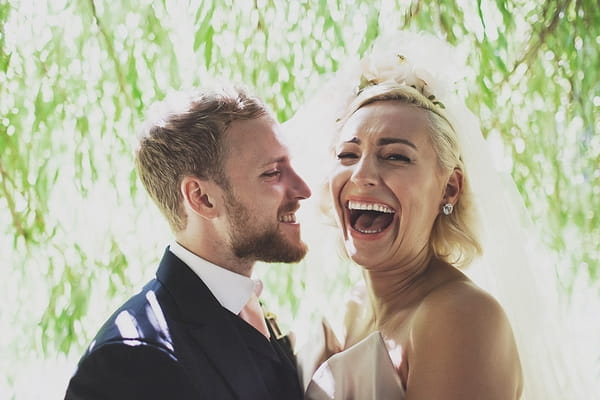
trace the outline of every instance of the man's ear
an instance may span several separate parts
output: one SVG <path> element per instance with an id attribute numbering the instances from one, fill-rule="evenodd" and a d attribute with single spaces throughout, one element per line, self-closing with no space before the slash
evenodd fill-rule
<path id="1" fill-rule="evenodd" d="M 443 204 L 450 203 L 454 205 L 456 204 L 462 192 L 463 186 L 463 175 L 461 169 L 455 168 L 449 177 L 445 188 Z"/>
<path id="2" fill-rule="evenodd" d="M 184 207 L 190 212 L 194 212 L 200 216 L 209 219 L 215 218 L 218 214 L 218 209 L 216 205 L 217 196 L 216 189 L 218 185 L 212 181 L 191 176 L 186 176 L 181 180 L 180 188 L 183 198 Z"/>

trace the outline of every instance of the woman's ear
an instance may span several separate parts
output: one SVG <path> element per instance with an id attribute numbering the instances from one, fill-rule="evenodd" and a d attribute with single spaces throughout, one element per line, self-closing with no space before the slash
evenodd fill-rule
<path id="1" fill-rule="evenodd" d="M 186 176 L 181 180 L 180 189 L 182 194 L 184 207 L 188 212 L 193 212 L 202 217 L 210 219 L 216 217 L 218 214 L 215 202 L 216 198 L 215 188 L 216 184 L 212 181 L 191 176 Z"/>
<path id="2" fill-rule="evenodd" d="M 461 169 L 455 168 L 452 172 L 448 179 L 445 189 L 444 196 L 444 204 L 449 203 L 455 206 L 462 192 L 463 186 L 463 175 Z"/>

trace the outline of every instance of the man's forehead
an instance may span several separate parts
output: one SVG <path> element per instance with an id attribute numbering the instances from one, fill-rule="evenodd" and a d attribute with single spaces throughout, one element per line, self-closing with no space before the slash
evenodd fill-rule
<path id="1" fill-rule="evenodd" d="M 279 162 L 287 160 L 289 156 L 287 147 L 280 127 L 275 121 L 270 118 L 260 118 L 262 119 L 241 121 L 237 124 L 231 126 L 227 136 L 228 154 L 228 159 L 234 163 L 236 159 L 251 163 L 258 167 L 272 163 Z"/>

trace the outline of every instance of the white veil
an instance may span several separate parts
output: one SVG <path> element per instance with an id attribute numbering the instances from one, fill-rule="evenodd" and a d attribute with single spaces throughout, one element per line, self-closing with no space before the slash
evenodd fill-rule
<path id="1" fill-rule="evenodd" d="M 550 253 L 537 243 L 538 236 L 529 218 L 521 198 L 509 174 L 499 171 L 494 164 L 491 151 L 480 130 L 478 120 L 466 107 L 460 96 L 463 69 L 455 60 L 455 50 L 445 43 L 426 35 L 398 31 L 392 36 L 380 37 L 366 59 L 350 61 L 337 74 L 318 90 L 316 94 L 284 127 L 292 133 L 291 146 L 299 171 L 313 187 L 322 184 L 331 162 L 328 146 L 334 136 L 336 121 L 340 116 L 340 111 L 354 97 L 354 89 L 363 77 L 377 81 L 392 79 L 409 84 L 426 85 L 425 90 L 443 104 L 459 138 L 466 174 L 471 186 L 480 221 L 483 256 L 477 259 L 464 271 L 480 286 L 497 298 L 509 316 L 517 341 L 525 378 L 524 400 L 557 400 L 593 398 L 590 379 L 593 363 L 590 356 L 587 361 L 571 339 L 563 308 L 559 302 L 554 260 Z M 314 244 L 307 238 L 310 245 L 323 246 L 324 239 L 321 235 Z M 398 63 L 398 55 L 407 62 Z"/>

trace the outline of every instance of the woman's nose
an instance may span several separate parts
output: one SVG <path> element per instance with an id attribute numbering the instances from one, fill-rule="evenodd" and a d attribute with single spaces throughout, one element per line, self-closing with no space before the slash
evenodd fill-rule
<path id="1" fill-rule="evenodd" d="M 376 167 L 373 161 L 368 158 L 363 158 L 355 165 L 354 170 L 351 176 L 351 181 L 358 186 L 375 186 L 377 183 L 377 172 Z"/>

